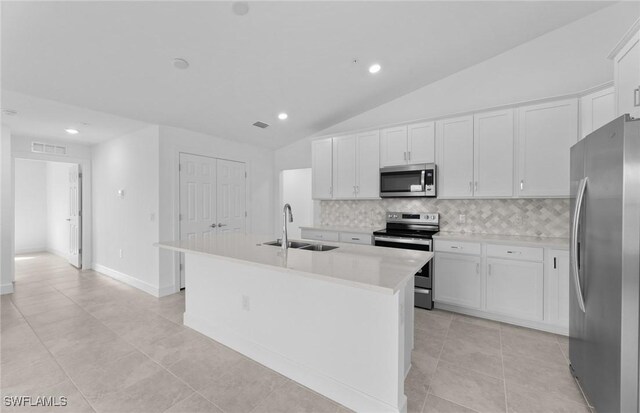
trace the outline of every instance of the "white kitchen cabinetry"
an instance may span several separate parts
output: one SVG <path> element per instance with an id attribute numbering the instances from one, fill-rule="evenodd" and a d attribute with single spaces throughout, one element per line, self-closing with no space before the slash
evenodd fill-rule
<path id="1" fill-rule="evenodd" d="M 356 198 L 379 198 L 380 193 L 379 164 L 379 158 L 380 144 L 379 133 L 377 130 L 357 135 L 357 142 L 356 163 L 357 167 Z"/>
<path id="2" fill-rule="evenodd" d="M 632 27 L 614 50 L 610 56 L 613 60 L 614 64 L 614 81 L 616 97 L 616 111 L 618 116 L 627 113 L 634 117 L 640 117 L 640 18 Z"/>
<path id="3" fill-rule="evenodd" d="M 332 138 L 327 138 L 318 140 L 312 142 L 312 195 L 313 199 L 332 199 L 332 145 Z"/>
<path id="4" fill-rule="evenodd" d="M 513 163 L 514 155 L 513 151 L 514 143 L 514 113 L 512 109 L 478 114 L 474 115 L 474 191 L 474 197 L 511 197 L 513 193 L 513 180 L 514 170 Z"/>
<path id="5" fill-rule="evenodd" d="M 543 262 L 537 262 L 492 258 L 487 258 L 486 306 L 487 311 L 521 319 L 543 321 Z"/>
<path id="6" fill-rule="evenodd" d="M 357 140 L 355 136 L 345 136 L 341 137 L 337 137 L 333 139 L 333 199 L 348 199 L 356 197 L 356 170 L 357 172 L 356 162 Z"/>
<path id="7" fill-rule="evenodd" d="M 585 95 L 580 98 L 580 119 L 581 131 L 580 136 L 583 138 L 607 123 L 616 118 L 615 101 L 615 94 L 613 86 Z"/>
<path id="8" fill-rule="evenodd" d="M 435 122 L 424 122 L 409 125 L 383 129 L 380 133 L 380 165 L 384 167 L 410 164 L 425 163 L 433 163 L 435 160 Z"/>
<path id="9" fill-rule="evenodd" d="M 333 138 L 333 199 L 374 198 L 379 197 L 379 136 L 377 131 L 350 136 L 346 136 Z"/>
<path id="10" fill-rule="evenodd" d="M 569 325 L 570 276 L 569 267 L 569 252 L 565 250 L 549 250 L 545 271 L 545 318 L 551 323 L 563 328 L 568 329 Z"/>
<path id="11" fill-rule="evenodd" d="M 306 240 L 312 240 L 358 244 L 373 245 L 373 237 L 372 232 L 355 232 L 358 230 L 330 230 L 310 228 L 301 228 L 301 237 Z"/>
<path id="12" fill-rule="evenodd" d="M 459 254 L 445 253 L 440 252 L 435 254 L 434 274 L 437 274 L 434 280 L 434 299 L 439 303 L 449 304 L 474 309 L 481 309 L 481 260 L 480 256 Z"/>
<path id="13" fill-rule="evenodd" d="M 568 99 L 521 107 L 518 110 L 519 125 L 518 132 L 519 173 L 516 186 L 518 195 L 522 197 L 546 197 L 550 196 L 565 197 L 569 196 L 569 150 L 572 145 L 577 142 L 578 116 L 578 110 L 577 99 Z"/>
<path id="14" fill-rule="evenodd" d="M 462 117 L 442 120 L 436 123 L 436 145 L 438 153 L 437 159 L 438 167 L 438 197 L 471 197 L 473 193 L 473 158 L 474 154 L 473 141 L 473 116 Z"/>

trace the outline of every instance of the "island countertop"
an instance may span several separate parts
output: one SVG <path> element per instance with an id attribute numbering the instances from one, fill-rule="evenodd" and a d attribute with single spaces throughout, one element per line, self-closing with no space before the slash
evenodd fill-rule
<path id="1" fill-rule="evenodd" d="M 185 240 L 155 243 L 158 247 L 180 252 L 211 256 L 262 267 L 275 267 L 304 276 L 328 281 L 388 294 L 395 294 L 409 278 L 414 276 L 433 256 L 432 252 L 417 251 L 365 245 L 348 244 L 336 242 L 322 243 L 339 247 L 329 251 L 315 251 L 289 248 L 286 252 L 276 246 L 264 245 L 265 242 L 273 241 L 274 236 L 231 233 L 216 235 L 207 240 Z"/>

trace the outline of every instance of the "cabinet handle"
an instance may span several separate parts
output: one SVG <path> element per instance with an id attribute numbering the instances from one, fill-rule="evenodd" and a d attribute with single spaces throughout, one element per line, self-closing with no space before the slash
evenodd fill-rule
<path id="1" fill-rule="evenodd" d="M 329 189 L 329 194 L 332 195 L 332 186 L 330 186 Z"/>
<path id="2" fill-rule="evenodd" d="M 451 249 L 463 249 L 462 247 L 458 246 L 450 246 Z"/>
<path id="3" fill-rule="evenodd" d="M 523 190 L 524 188 L 524 180 L 521 180 L 520 183 L 520 190 Z"/>
<path id="4" fill-rule="evenodd" d="M 471 193 L 473 192 L 472 187 L 473 184 L 472 181 L 469 181 L 469 192 Z"/>
<path id="5" fill-rule="evenodd" d="M 351 239 L 355 241 L 359 241 L 360 239 L 361 238 L 352 237 Z"/>
<path id="6" fill-rule="evenodd" d="M 478 262 L 476 265 L 476 273 L 479 274 L 480 272 L 480 265 Z"/>
<path id="7" fill-rule="evenodd" d="M 557 259 L 555 256 L 553 259 L 553 268 L 556 269 L 557 269 Z"/>
<path id="8" fill-rule="evenodd" d="M 409 151 L 408 150 L 407 155 L 408 160 L 411 160 L 411 151 Z"/>
<path id="9" fill-rule="evenodd" d="M 521 252 L 519 251 L 513 251 L 507 250 L 509 251 L 505 251 L 509 254 L 521 254 Z"/>
<path id="10" fill-rule="evenodd" d="M 474 186 L 474 191 L 477 192 L 478 187 L 478 183 L 479 182 L 475 181 Z"/>
<path id="11" fill-rule="evenodd" d="M 640 87 L 634 89 L 634 107 L 636 107 L 640 106 Z"/>
<path id="12" fill-rule="evenodd" d="M 356 192 L 358 195 L 359 191 L 359 185 L 357 185 L 356 188 Z"/>
<path id="13" fill-rule="evenodd" d="M 491 264 L 488 264 L 488 275 L 491 275 Z"/>

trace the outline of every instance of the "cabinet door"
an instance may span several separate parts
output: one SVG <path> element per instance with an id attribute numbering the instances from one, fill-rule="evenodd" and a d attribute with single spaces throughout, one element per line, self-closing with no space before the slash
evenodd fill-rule
<path id="1" fill-rule="evenodd" d="M 407 164 L 407 127 L 404 126 L 389 128 L 380 130 L 380 154 L 381 166 L 390 166 Z"/>
<path id="2" fill-rule="evenodd" d="M 568 329 L 569 325 L 569 290 L 570 286 L 569 263 L 569 253 L 565 250 L 550 250 L 547 259 L 545 275 L 545 289 L 546 321 L 548 322 Z"/>
<path id="3" fill-rule="evenodd" d="M 437 122 L 437 138 L 439 178 L 438 197 L 471 197 L 473 193 L 473 116 L 456 118 L 444 120 Z"/>
<path id="4" fill-rule="evenodd" d="M 449 304 L 471 308 L 480 309 L 481 305 L 481 291 L 480 256 L 475 256 L 444 253 L 435 253 L 434 284 L 434 298 L 436 302 Z"/>
<path id="5" fill-rule="evenodd" d="M 513 196 L 514 156 L 514 116 L 513 109 L 498 111 L 474 115 L 474 195 L 482 197 L 509 197 Z"/>
<path id="6" fill-rule="evenodd" d="M 356 196 L 359 198 L 379 198 L 380 191 L 379 188 L 380 181 L 379 176 L 379 152 L 380 148 L 379 135 L 379 131 L 374 131 L 367 133 L 357 135 L 357 157 L 356 161 L 357 169 Z"/>
<path id="7" fill-rule="evenodd" d="M 426 123 L 413 124 L 408 126 L 408 153 L 407 157 L 410 164 L 423 163 L 435 163 L 435 122 L 424 122 Z"/>
<path id="8" fill-rule="evenodd" d="M 612 120 L 616 117 L 615 102 L 615 95 L 614 88 L 612 87 L 589 94 L 580 98 L 581 139 L 585 137 L 589 134 Z"/>
<path id="9" fill-rule="evenodd" d="M 543 321 L 543 263 L 487 258 L 486 305 L 487 311 L 516 318 L 539 321 Z"/>
<path id="10" fill-rule="evenodd" d="M 356 197 L 356 153 L 357 141 L 355 136 L 334 137 L 333 146 L 333 199 L 347 199 Z"/>
<path id="11" fill-rule="evenodd" d="M 518 109 L 519 117 L 518 149 L 519 155 L 519 178 L 517 183 L 518 195 L 523 196 L 569 196 L 569 173 L 570 147 L 577 142 L 577 98 L 522 107 Z"/>
<path id="12" fill-rule="evenodd" d="M 635 117 L 640 117 L 640 82 L 640 32 L 635 34 L 614 58 L 614 73 L 616 96 L 617 112 L 618 116 L 628 113 Z"/>
<path id="13" fill-rule="evenodd" d="M 332 199 L 332 138 L 328 138 L 326 139 L 317 140 L 312 142 L 312 193 L 314 199 Z"/>

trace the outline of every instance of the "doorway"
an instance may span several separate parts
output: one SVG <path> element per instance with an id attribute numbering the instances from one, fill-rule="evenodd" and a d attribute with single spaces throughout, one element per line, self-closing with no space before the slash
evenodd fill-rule
<path id="1" fill-rule="evenodd" d="M 245 233 L 246 209 L 246 172 L 245 163 L 185 153 L 181 153 L 179 163 L 179 183 L 180 209 L 179 213 L 180 239 L 201 242 L 205 242 L 215 235 L 222 233 L 236 232 Z M 185 288 L 184 265 L 184 254 L 180 256 L 180 289 Z"/>
<path id="2" fill-rule="evenodd" d="M 47 252 L 63 257 L 70 264 L 80 269 L 82 265 L 82 177 L 79 164 L 72 163 L 15 158 L 15 232 L 16 254 Z"/>

